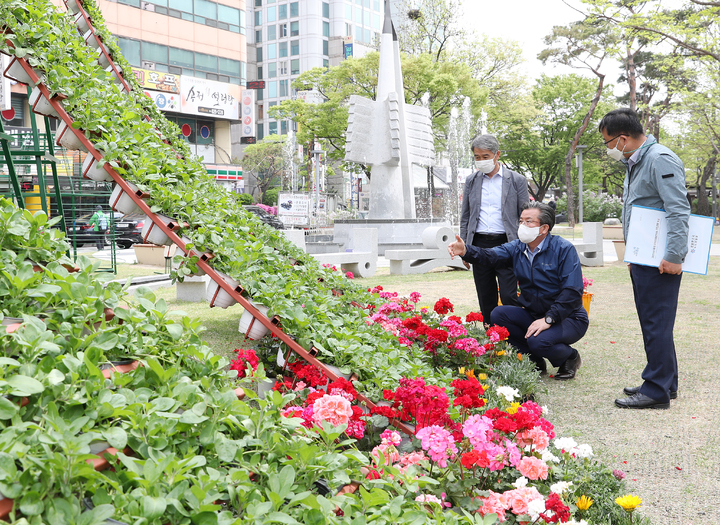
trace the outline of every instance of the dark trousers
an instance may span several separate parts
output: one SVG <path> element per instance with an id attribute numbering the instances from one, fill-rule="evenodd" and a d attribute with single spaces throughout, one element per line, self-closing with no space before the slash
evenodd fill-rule
<path id="1" fill-rule="evenodd" d="M 493 268 L 472 264 L 473 275 L 480 308 L 485 322 L 489 324 L 493 310 L 498 304 L 498 288 L 503 305 L 518 305 L 517 298 L 517 280 L 511 266 Z M 507 243 L 507 237 L 488 238 L 476 233 L 473 238 L 473 245 L 480 248 L 492 248 Z"/>
<path id="2" fill-rule="evenodd" d="M 492 315 L 492 323 L 506 328 L 509 332 L 509 342 L 523 354 L 529 354 L 532 360 L 539 363 L 543 359 L 548 359 L 553 366 L 557 367 L 563 364 L 573 353 L 573 349 L 570 345 L 581 339 L 587 331 L 589 323 L 586 311 L 582 308 L 574 312 L 565 319 L 537 335 L 526 339 L 525 336 L 530 325 L 539 318 L 521 307 L 503 305 L 496 308 Z"/>
<path id="3" fill-rule="evenodd" d="M 673 332 L 682 275 L 660 274 L 658 268 L 631 264 L 630 272 L 636 308 L 643 336 L 644 346 L 647 359 L 647 364 L 642 374 L 643 384 L 639 392 L 660 402 L 669 402 L 669 392 L 678 390 L 678 367 L 673 336 Z"/>

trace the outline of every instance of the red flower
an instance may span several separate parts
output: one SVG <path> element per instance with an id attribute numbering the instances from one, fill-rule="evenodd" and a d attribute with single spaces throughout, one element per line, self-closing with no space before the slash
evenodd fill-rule
<path id="1" fill-rule="evenodd" d="M 462 324 L 462 318 L 458 316 L 450 316 L 448 319 L 455 322 L 459 324 Z"/>
<path id="2" fill-rule="evenodd" d="M 442 329 L 431 329 L 428 334 L 428 339 L 436 342 L 445 343 L 449 336 L 448 332 Z"/>
<path id="3" fill-rule="evenodd" d="M 240 379 L 245 378 L 247 366 L 250 365 L 253 371 L 256 371 L 259 363 L 259 359 L 253 350 L 248 350 L 236 349 L 237 357 L 231 362 L 230 369 L 238 372 L 237 378 Z"/>
<path id="4" fill-rule="evenodd" d="M 483 317 L 481 313 L 477 312 L 470 312 L 466 317 L 466 322 L 481 322 L 483 321 Z"/>
<path id="5" fill-rule="evenodd" d="M 471 469 L 476 463 L 479 460 L 480 456 L 479 452 L 476 450 L 472 450 L 471 452 L 463 454 L 461 457 L 461 464 L 467 469 Z"/>
<path id="6" fill-rule="evenodd" d="M 440 298 L 436 303 L 434 307 L 435 312 L 440 315 L 444 315 L 449 312 L 453 312 L 454 308 L 451 302 L 446 298 Z"/>
<path id="7" fill-rule="evenodd" d="M 381 477 L 381 473 L 374 469 L 370 469 L 367 475 L 366 474 L 366 479 L 370 480 L 374 480 L 382 478 Z"/>
<path id="8" fill-rule="evenodd" d="M 454 389 L 454 394 L 456 398 L 454 402 L 454 406 L 461 405 L 465 408 L 469 409 L 474 408 L 479 408 L 485 405 L 485 400 L 481 399 L 480 398 L 485 392 L 482 386 L 476 378 L 470 378 L 468 379 L 457 379 L 452 382 L 451 385 Z"/>
<path id="9" fill-rule="evenodd" d="M 489 338 L 491 342 L 496 343 L 508 339 L 509 335 L 509 331 L 504 327 L 498 326 L 499 325 L 494 325 L 487 330 L 486 334 Z"/>
<path id="10" fill-rule="evenodd" d="M 357 397 L 357 393 L 352 383 L 340 376 L 337 380 L 331 383 L 327 387 L 327 392 L 332 394 L 334 390 L 340 390 L 347 393 L 351 396 L 351 401 L 354 401 Z"/>
<path id="11" fill-rule="evenodd" d="M 422 318 L 419 316 L 415 316 L 406 319 L 402 321 L 402 325 L 406 328 L 417 331 L 423 324 Z"/>
<path id="12" fill-rule="evenodd" d="M 565 523 L 570 519 L 570 514 L 569 507 L 564 504 L 556 493 L 551 493 L 545 503 L 546 509 L 551 511 L 555 514 L 550 517 L 546 516 L 544 512 L 541 516 L 546 523 L 556 523 L 560 522 Z"/>

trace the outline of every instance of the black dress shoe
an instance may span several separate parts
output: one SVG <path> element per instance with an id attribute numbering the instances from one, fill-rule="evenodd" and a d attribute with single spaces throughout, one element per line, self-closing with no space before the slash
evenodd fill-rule
<path id="1" fill-rule="evenodd" d="M 631 396 L 639 392 L 641 388 L 641 386 L 636 386 L 638 387 L 626 387 L 622 390 L 626 395 Z M 671 400 L 677 399 L 677 390 L 673 391 L 669 391 L 669 396 Z"/>
<path id="2" fill-rule="evenodd" d="M 640 409 L 667 409 L 671 406 L 669 402 L 661 402 L 651 398 L 639 392 L 627 398 L 619 399 L 614 400 L 616 405 L 621 408 Z"/>
<path id="3" fill-rule="evenodd" d="M 578 369 L 580 368 L 581 364 L 581 359 L 579 351 L 574 359 L 570 358 L 565 361 L 558 369 L 557 373 L 554 375 L 554 379 L 559 380 L 569 380 L 574 378 Z"/>

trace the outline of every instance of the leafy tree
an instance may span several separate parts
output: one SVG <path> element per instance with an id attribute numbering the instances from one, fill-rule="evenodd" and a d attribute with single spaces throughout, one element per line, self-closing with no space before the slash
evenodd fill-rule
<path id="1" fill-rule="evenodd" d="M 411 56 L 416 56 L 428 54 L 437 62 L 449 51 L 455 41 L 464 40 L 465 33 L 460 24 L 462 17 L 462 5 L 460 0 L 402 0 L 398 8 L 399 12 L 397 32 L 401 51 Z"/>
<path id="2" fill-rule="evenodd" d="M 254 201 L 252 195 L 251 195 L 247 193 L 243 193 L 241 194 L 237 194 L 236 193 L 238 202 L 242 205 L 249 205 L 253 204 Z"/>
<path id="3" fill-rule="evenodd" d="M 582 120 L 575 129 L 568 149 L 564 159 L 564 168 L 568 205 L 568 221 L 571 226 L 575 225 L 574 206 L 574 194 L 572 180 L 572 161 L 577 147 L 601 99 L 604 87 L 605 74 L 601 72 L 601 68 L 613 45 L 617 42 L 618 36 L 607 22 L 588 19 L 581 22 L 576 22 L 564 27 L 554 26 L 552 34 L 545 38 L 545 43 L 549 45 L 558 45 L 540 52 L 539 58 L 544 63 L 550 61 L 576 68 L 590 70 L 597 78 L 594 96 L 587 102 L 585 114 Z"/>
<path id="4" fill-rule="evenodd" d="M 280 189 L 278 188 L 271 188 L 266 191 L 263 196 L 263 204 L 270 206 L 278 206 L 278 200 Z"/>
<path id="5" fill-rule="evenodd" d="M 286 135 L 270 135 L 257 143 L 246 147 L 245 154 L 242 159 L 243 173 L 247 173 L 254 181 L 253 196 L 258 192 L 256 200 L 262 203 L 264 195 L 268 189 L 280 182 L 282 173 L 288 168 L 287 158 L 283 150 Z"/>

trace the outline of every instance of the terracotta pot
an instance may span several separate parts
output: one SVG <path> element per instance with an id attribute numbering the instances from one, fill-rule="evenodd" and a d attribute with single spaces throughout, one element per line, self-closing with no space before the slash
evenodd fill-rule
<path id="1" fill-rule="evenodd" d="M 7 498 L 0 494 L 0 520 L 4 520 L 8 518 L 9 515 L 13 508 L 14 500 Z"/>
<path id="2" fill-rule="evenodd" d="M 18 59 L 14 57 L 4 72 L 5 76 L 20 83 L 29 85 L 31 86 L 35 84 L 32 81 L 32 80 L 18 60 Z"/>
<path id="3" fill-rule="evenodd" d="M 110 379 L 114 373 L 126 373 L 136 369 L 140 366 L 140 362 L 136 360 L 129 360 L 115 361 L 101 365 L 100 368 L 104 377 L 107 379 Z"/>
<path id="4" fill-rule="evenodd" d="M 106 171 L 104 167 L 99 167 L 98 162 L 90 153 L 85 159 L 82 165 L 81 172 L 83 177 L 100 182 L 112 182 L 113 180 L 112 176 Z"/>
<path id="5" fill-rule="evenodd" d="M 245 310 L 241 317 L 238 330 L 252 340 L 256 340 L 265 336 L 269 330 L 266 326 L 257 320 L 249 310 Z M 251 304 L 267 319 L 266 315 L 269 308 L 261 304 L 251 301 Z"/>
<path id="6" fill-rule="evenodd" d="M 48 100 L 41 92 L 39 88 L 35 87 L 32 92 L 29 99 L 29 105 L 34 113 L 54 118 L 60 118 L 56 110 Z"/>
<path id="7" fill-rule="evenodd" d="M 206 297 L 211 307 L 217 307 L 226 308 L 238 302 L 236 300 L 214 281 L 210 281 L 207 288 Z M 239 282 L 220 272 L 216 273 L 235 289 L 242 289 Z"/>
<path id="8" fill-rule="evenodd" d="M 70 150 L 77 150 L 87 152 L 88 150 L 77 136 L 74 130 L 67 125 L 63 120 L 55 132 L 55 143 L 60 146 Z M 78 131 L 82 134 L 82 130 Z"/>
<path id="9" fill-rule="evenodd" d="M 142 211 L 133 199 L 127 194 L 123 190 L 121 186 L 118 183 L 113 190 L 110 199 L 109 204 L 112 209 L 120 212 L 126 215 L 134 213 L 142 213 Z M 135 192 L 139 189 L 133 183 L 128 183 L 131 189 Z"/>
<path id="10" fill-rule="evenodd" d="M 150 217 L 146 217 L 141 235 L 142 235 L 143 243 L 164 246 L 168 246 L 173 244 L 173 241 L 158 227 L 156 223 L 151 220 Z M 166 225 L 172 222 L 172 218 L 159 214 L 155 215 Z"/>

